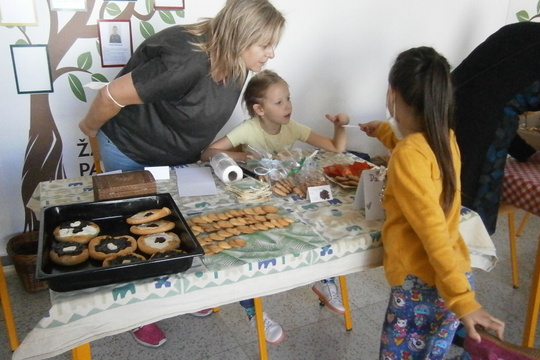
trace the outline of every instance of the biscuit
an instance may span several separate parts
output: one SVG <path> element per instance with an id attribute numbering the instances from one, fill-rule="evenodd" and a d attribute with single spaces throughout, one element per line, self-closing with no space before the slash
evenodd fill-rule
<path id="1" fill-rule="evenodd" d="M 233 247 L 242 247 L 247 245 L 247 243 L 244 239 L 240 238 L 234 238 L 230 240 L 227 243 Z"/>
<path id="2" fill-rule="evenodd" d="M 217 235 L 222 236 L 220 237 L 226 238 L 231 237 L 233 234 L 227 230 L 219 230 L 217 233 Z"/>
<path id="3" fill-rule="evenodd" d="M 222 251 L 224 249 L 216 245 L 208 245 L 208 249 L 214 253 L 215 254 L 216 254 Z"/>
<path id="4" fill-rule="evenodd" d="M 269 229 L 269 228 L 261 223 L 254 224 L 255 227 L 259 230 L 260 230 L 264 231 Z"/>
<path id="5" fill-rule="evenodd" d="M 219 221 L 218 221 L 217 225 L 222 228 L 230 228 L 235 226 L 229 221 L 221 220 Z"/>
<path id="6" fill-rule="evenodd" d="M 228 242 L 223 241 L 221 242 L 219 242 L 217 246 L 218 246 L 223 249 L 230 249 L 232 246 L 227 243 Z"/>
<path id="7" fill-rule="evenodd" d="M 221 241 L 225 239 L 225 237 L 221 236 L 216 233 L 211 233 L 210 235 L 209 233 L 209 238 L 215 241 Z"/>
<path id="8" fill-rule="evenodd" d="M 279 210 L 276 206 L 270 205 L 265 205 L 261 208 L 267 213 L 277 213 Z"/>

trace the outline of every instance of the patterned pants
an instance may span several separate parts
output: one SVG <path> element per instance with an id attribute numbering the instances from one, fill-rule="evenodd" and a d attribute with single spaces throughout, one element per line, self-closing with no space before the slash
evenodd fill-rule
<path id="1" fill-rule="evenodd" d="M 397 359 L 406 360 L 443 359 L 450 348 L 455 333 L 458 327 L 459 322 L 454 313 L 447 309 L 443 300 L 435 287 L 427 285 L 421 279 L 408 274 L 402 286 L 395 286 L 391 288 L 390 298 L 383 327 L 381 338 L 380 355 L 380 360 L 390 360 Z M 472 285 L 472 274 L 466 273 L 467 277 Z"/>

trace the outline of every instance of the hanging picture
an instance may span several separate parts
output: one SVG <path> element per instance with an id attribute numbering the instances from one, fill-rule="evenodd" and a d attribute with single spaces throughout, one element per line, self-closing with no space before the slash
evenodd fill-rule
<path id="1" fill-rule="evenodd" d="M 53 86 L 47 45 L 10 45 L 14 72 L 17 90 L 18 94 L 35 93 L 44 93 L 53 92 Z"/>
<path id="2" fill-rule="evenodd" d="M 51 10 L 56 11 L 64 10 L 81 11 L 86 11 L 87 9 L 86 0 L 50 0 L 50 6 Z"/>
<path id="3" fill-rule="evenodd" d="M 36 9 L 34 0 L 0 0 L 0 25 L 7 26 L 20 26 L 37 25 L 38 23 Z"/>
<path id="4" fill-rule="evenodd" d="M 117 67 L 124 66 L 132 55 L 132 50 L 133 50 L 131 29 L 130 24 L 130 20 L 98 20 L 98 27 L 100 48 L 102 64 L 103 67 Z"/>
<path id="5" fill-rule="evenodd" d="M 160 9 L 169 10 L 184 9 L 184 0 L 154 0 L 154 8 L 159 10 Z"/>

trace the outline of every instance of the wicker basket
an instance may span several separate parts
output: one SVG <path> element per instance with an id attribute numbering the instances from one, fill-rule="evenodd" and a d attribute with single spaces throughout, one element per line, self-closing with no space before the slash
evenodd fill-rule
<path id="1" fill-rule="evenodd" d="M 7 251 L 14 264 L 15 269 L 22 283 L 28 292 L 33 292 L 43 290 L 48 288 L 47 282 L 35 281 L 36 263 L 38 247 L 39 233 L 35 231 L 20 234 L 10 239 L 7 244 Z"/>

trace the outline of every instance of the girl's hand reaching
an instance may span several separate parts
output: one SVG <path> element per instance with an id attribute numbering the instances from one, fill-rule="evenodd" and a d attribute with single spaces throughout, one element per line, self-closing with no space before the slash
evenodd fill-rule
<path id="1" fill-rule="evenodd" d="M 466 330 L 467 335 L 477 342 L 481 342 L 481 338 L 476 329 L 475 326 L 478 325 L 484 328 L 484 329 L 494 331 L 499 339 L 503 341 L 503 336 L 505 325 L 505 323 L 489 314 L 488 312 L 481 308 L 464 316 L 460 319 L 464 326 Z"/>
<path id="2" fill-rule="evenodd" d="M 367 135 L 371 137 L 375 137 L 375 134 L 382 121 L 370 121 L 370 122 L 362 124 L 359 124 L 361 130 L 365 132 L 366 134 Z"/>
<path id="3" fill-rule="evenodd" d="M 345 125 L 348 125 L 350 120 L 348 115 L 347 115 L 343 113 L 340 113 L 335 115 L 330 115 L 328 114 L 324 116 L 330 121 L 335 124 L 333 125 L 336 126 L 341 127 Z"/>

